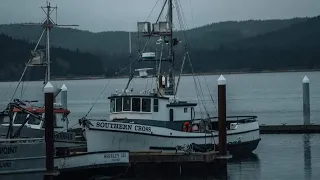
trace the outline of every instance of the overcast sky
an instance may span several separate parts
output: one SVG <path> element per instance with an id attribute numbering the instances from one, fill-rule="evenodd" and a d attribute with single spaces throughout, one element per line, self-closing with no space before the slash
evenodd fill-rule
<path id="1" fill-rule="evenodd" d="M 187 23 L 189 28 L 204 25 L 209 23 L 230 20 L 267 19 L 284 19 L 296 17 L 310 17 L 320 15 L 320 0 L 178 0 L 181 2 Z M 49 0 L 52 6 L 58 4 L 58 24 L 79 24 L 78 28 L 95 32 L 115 30 L 136 30 L 136 21 L 145 21 L 154 6 L 158 0 Z M 0 0 L 0 24 L 28 22 L 38 22 L 43 20 L 44 14 L 40 7 L 47 2 L 44 0 Z M 160 0 L 148 21 L 154 21 L 161 8 L 161 3 L 165 0 Z"/>

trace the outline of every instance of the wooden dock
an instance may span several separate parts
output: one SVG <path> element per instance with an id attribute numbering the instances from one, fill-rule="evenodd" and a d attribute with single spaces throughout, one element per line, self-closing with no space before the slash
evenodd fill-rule
<path id="1" fill-rule="evenodd" d="M 320 125 L 316 125 L 310 124 L 312 125 L 261 125 L 260 128 L 260 133 L 263 134 L 301 134 L 316 133 L 320 133 Z"/>
<path id="2" fill-rule="evenodd" d="M 148 152 L 130 152 L 130 156 L 129 159 L 130 163 L 150 163 L 148 162 L 160 163 L 177 162 L 179 163 L 194 162 L 211 163 L 218 159 L 228 159 L 233 157 L 231 155 L 221 156 L 219 156 L 219 151 L 213 151 L 201 153 L 197 152 L 189 154 L 183 153 L 178 152 L 178 153 L 165 152 L 157 151 L 150 151 Z"/>
<path id="3" fill-rule="evenodd" d="M 129 160 L 130 164 L 127 175 L 131 176 L 140 177 L 161 177 L 166 176 L 170 177 L 175 176 L 183 176 L 185 175 L 190 176 L 194 175 L 196 176 L 208 174 L 222 174 L 227 171 L 227 160 L 233 157 L 230 155 L 220 156 L 218 151 L 213 151 L 201 153 L 196 153 L 198 152 L 187 154 L 182 152 L 174 153 L 164 152 L 158 151 L 160 152 L 130 152 Z"/>
<path id="4" fill-rule="evenodd" d="M 218 151 L 213 151 L 201 153 L 199 152 L 188 153 L 180 152 L 175 153 L 173 152 L 149 151 L 139 152 L 119 151 L 92 152 L 94 153 L 71 150 L 71 154 L 55 158 L 55 168 L 61 173 L 54 179 L 64 179 L 68 178 L 87 179 L 96 176 L 110 176 L 114 177 L 121 176 L 140 176 L 140 177 L 157 175 L 158 176 L 167 175 L 169 176 L 180 175 L 192 172 L 198 173 L 199 171 L 204 172 L 217 173 L 216 168 L 220 171 L 226 167 L 226 160 L 232 158 L 232 155 L 220 156 Z"/>

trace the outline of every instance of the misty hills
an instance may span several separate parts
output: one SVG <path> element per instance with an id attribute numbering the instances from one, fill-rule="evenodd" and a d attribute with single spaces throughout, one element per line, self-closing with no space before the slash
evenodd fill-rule
<path id="1" fill-rule="evenodd" d="M 189 44 L 189 49 L 195 72 L 232 71 L 255 71 L 272 70 L 295 69 L 306 69 L 319 68 L 319 56 L 320 16 L 311 18 L 298 18 L 282 20 L 251 20 L 238 22 L 234 21 L 215 23 L 204 26 L 191 29 L 187 31 L 187 36 Z M 80 75 L 95 75 L 103 73 L 109 76 L 113 76 L 117 69 L 125 67 L 128 63 L 129 50 L 128 39 L 128 32 L 119 31 L 94 33 L 75 29 L 65 28 L 53 28 L 51 35 L 51 45 L 60 49 L 59 55 L 62 51 L 70 53 L 68 61 L 76 61 L 72 59 L 83 59 L 83 63 L 70 64 L 69 68 L 74 65 L 78 68 L 77 73 L 69 72 L 65 71 L 59 75 L 79 76 Z M 25 41 L 35 43 L 42 31 L 41 27 L 29 26 L 23 26 L 16 24 L 11 24 L 7 25 L 0 25 L 0 32 L 15 39 L 21 39 Z M 138 50 L 144 45 L 145 39 L 138 39 L 136 33 L 132 33 L 132 46 L 133 58 L 137 55 Z M 183 45 L 179 45 L 176 49 L 177 61 L 180 61 L 183 48 Z M 178 31 L 174 35 L 179 38 L 183 37 L 183 33 Z M 185 66 L 185 73 L 191 71 L 190 67 Z M 86 58 L 81 58 L 85 52 L 90 59 Z M 102 63 L 98 64 L 99 58 Z M 18 41 L 22 44 L 26 42 Z M 16 47 L 20 47 L 17 43 Z"/>
<path id="2" fill-rule="evenodd" d="M 98 57 L 92 54 L 85 52 L 73 51 L 65 49 L 58 47 L 52 47 L 51 50 L 51 66 L 52 70 L 51 75 L 57 77 L 63 77 L 86 76 L 97 76 L 104 75 L 104 69 L 102 63 Z M 0 62 L 1 63 L 0 70 L 0 81 L 4 81 L 13 80 L 17 81 L 21 76 L 26 64 L 31 56 L 30 51 L 35 48 L 35 44 L 29 43 L 25 41 L 21 40 L 14 39 L 6 35 L 0 34 L 0 55 L 1 53 Z M 29 67 L 23 80 L 35 80 L 44 79 L 45 69 L 44 67 Z M 45 48 L 40 46 L 38 49 L 43 49 Z"/>
<path id="3" fill-rule="evenodd" d="M 256 20 L 240 21 L 242 22 L 233 21 L 214 23 L 189 30 L 187 32 L 189 40 L 193 42 L 198 48 L 207 48 L 211 49 L 220 46 L 221 43 L 232 42 L 270 32 L 275 31 L 306 20 L 306 18 L 296 18 L 288 20 L 263 20 L 265 21 Z M 91 32 L 68 28 L 53 28 L 51 31 L 51 44 L 54 46 L 74 50 L 78 49 L 81 51 L 86 51 L 98 54 L 114 55 L 119 54 L 128 53 L 129 49 L 128 40 L 128 32 L 120 31 L 116 31 L 93 33 Z M 8 25 L 0 25 L 0 32 L 15 38 L 25 40 L 36 43 L 42 31 L 42 28 L 37 26 L 23 26 L 19 24 L 10 24 Z M 132 51 L 135 52 L 142 46 L 141 39 L 138 39 L 136 33 L 132 33 Z M 177 32 L 175 37 L 183 37 L 182 32 Z"/>

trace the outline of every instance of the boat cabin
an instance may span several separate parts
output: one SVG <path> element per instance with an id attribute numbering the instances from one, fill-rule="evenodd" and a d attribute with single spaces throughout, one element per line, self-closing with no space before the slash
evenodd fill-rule
<path id="1" fill-rule="evenodd" d="M 19 109 L 14 107 L 13 112 L 13 126 L 21 126 L 24 122 L 27 118 L 28 119 L 27 123 L 25 125 L 33 129 L 40 129 L 44 128 L 45 124 L 45 122 L 25 112 L 23 112 Z M 62 130 L 67 128 L 67 121 L 66 117 L 70 112 L 71 111 L 61 108 L 59 104 L 55 103 L 54 106 L 54 114 L 53 112 L 54 118 L 54 127 Z M 34 114 L 39 116 L 44 119 L 45 117 L 45 108 L 43 107 L 36 107 L 28 106 L 30 107 L 25 107 L 26 110 Z M 10 121 L 9 117 L 3 117 L 1 124 L 3 126 L 9 126 Z"/>
<path id="2" fill-rule="evenodd" d="M 151 93 L 131 94 L 123 93 L 125 94 L 113 94 L 107 99 L 110 99 L 110 120 L 133 119 L 149 120 L 168 121 L 181 121 L 190 120 L 194 118 L 194 107 L 198 104 L 194 103 L 189 103 L 185 101 L 178 101 L 169 96 L 159 96 L 155 93 Z"/>

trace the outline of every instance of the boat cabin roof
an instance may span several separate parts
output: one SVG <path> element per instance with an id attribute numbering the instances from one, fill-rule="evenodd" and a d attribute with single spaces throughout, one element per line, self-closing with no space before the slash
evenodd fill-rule
<path id="1" fill-rule="evenodd" d="M 159 96 L 158 95 L 154 93 L 149 93 L 151 94 L 113 94 L 109 97 L 108 98 L 108 99 L 123 98 L 129 97 L 132 98 L 150 98 L 165 99 L 169 99 L 169 97 Z"/>
<path id="2" fill-rule="evenodd" d="M 185 101 L 177 101 L 179 102 L 175 102 L 165 105 L 168 107 L 187 107 L 188 106 L 193 107 L 197 105 L 197 103 L 189 103 Z"/>
<path id="3" fill-rule="evenodd" d="M 29 108 L 24 108 L 27 110 L 33 113 L 45 113 L 45 108 L 37 108 L 31 107 Z M 54 108 L 54 113 L 67 114 L 71 113 L 70 112 L 69 110 L 61 108 Z M 13 112 L 21 112 L 21 110 L 17 108 L 15 108 L 14 107 Z"/>

